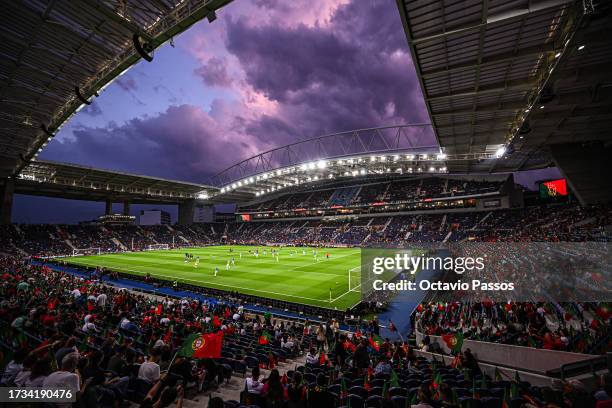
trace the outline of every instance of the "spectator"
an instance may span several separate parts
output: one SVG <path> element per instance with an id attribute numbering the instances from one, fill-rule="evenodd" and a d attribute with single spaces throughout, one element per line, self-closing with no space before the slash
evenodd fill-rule
<path id="1" fill-rule="evenodd" d="M 259 381 L 260 371 L 259 367 L 257 366 L 252 369 L 251 376 L 246 378 L 245 383 L 246 390 L 248 393 L 260 395 L 264 387 L 263 383 Z"/>
<path id="2" fill-rule="evenodd" d="M 154 384 L 160 377 L 160 367 L 158 363 L 160 358 L 161 353 L 159 349 L 153 348 L 151 352 L 148 360 L 142 363 L 139 369 L 138 374 L 138 378 L 145 379 Z"/>
<path id="3" fill-rule="evenodd" d="M 261 394 L 264 397 L 266 408 L 282 407 L 288 399 L 287 391 L 281 382 L 279 371 L 277 369 L 273 369 L 263 387 Z"/>

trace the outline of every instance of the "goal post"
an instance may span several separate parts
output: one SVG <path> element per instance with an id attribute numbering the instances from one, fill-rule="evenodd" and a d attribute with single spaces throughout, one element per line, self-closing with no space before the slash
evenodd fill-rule
<path id="1" fill-rule="evenodd" d="M 361 287 L 361 267 L 357 267 L 349 269 L 348 274 L 348 285 L 349 291 L 354 292 L 359 292 Z"/>
<path id="2" fill-rule="evenodd" d="M 100 255 L 102 250 L 98 247 L 94 248 L 74 248 L 73 251 L 72 256 L 76 256 L 95 255 Z"/>
<path id="3" fill-rule="evenodd" d="M 170 248 L 169 244 L 149 244 L 151 245 L 147 245 L 146 250 L 150 251 L 157 250 L 166 250 L 170 249 Z"/>

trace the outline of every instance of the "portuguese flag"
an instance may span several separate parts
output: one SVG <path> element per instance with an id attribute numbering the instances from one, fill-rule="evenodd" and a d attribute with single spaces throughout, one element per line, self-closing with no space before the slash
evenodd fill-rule
<path id="1" fill-rule="evenodd" d="M 215 333 L 202 334 L 200 333 L 193 334 L 186 338 L 183 344 L 176 355 L 189 358 L 221 358 L 221 353 L 223 336 L 223 332 L 221 331 Z"/>
<path id="2" fill-rule="evenodd" d="M 442 340 L 445 342 L 448 347 L 452 352 L 456 353 L 460 351 L 462 347 L 464 338 L 462 332 L 458 332 L 454 334 L 447 334 L 442 336 Z"/>
<path id="3" fill-rule="evenodd" d="M 265 345 L 269 344 L 270 338 L 271 338 L 270 334 L 266 331 L 265 330 L 259 338 L 259 344 L 261 345 Z"/>
<path id="4" fill-rule="evenodd" d="M 369 343 L 371 346 L 375 351 L 379 351 L 382 343 L 382 339 L 377 335 L 375 334 L 369 337 Z"/>

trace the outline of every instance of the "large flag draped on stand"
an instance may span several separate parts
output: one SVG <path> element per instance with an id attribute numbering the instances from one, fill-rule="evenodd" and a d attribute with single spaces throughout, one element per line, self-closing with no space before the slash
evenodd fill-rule
<path id="1" fill-rule="evenodd" d="M 223 336 L 223 332 L 221 331 L 215 333 L 202 334 L 200 333 L 193 334 L 186 338 L 182 346 L 176 355 L 191 358 L 221 358 L 221 353 Z"/>
<path id="2" fill-rule="evenodd" d="M 458 332 L 454 334 L 447 334 L 442 336 L 442 339 L 446 344 L 451 351 L 455 353 L 460 352 L 463 344 L 463 334 L 460 332 Z"/>

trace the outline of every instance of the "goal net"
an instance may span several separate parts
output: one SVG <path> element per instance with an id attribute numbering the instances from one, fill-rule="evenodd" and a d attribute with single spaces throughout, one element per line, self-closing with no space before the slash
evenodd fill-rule
<path id="1" fill-rule="evenodd" d="M 168 244 L 149 244 L 151 245 L 147 245 L 146 249 L 150 251 L 153 250 L 166 250 L 170 248 Z"/>
<path id="2" fill-rule="evenodd" d="M 99 247 L 97 248 L 77 248 L 73 249 L 72 257 L 73 256 L 77 256 L 94 255 L 98 255 L 102 252 L 101 251 Z"/>

